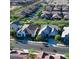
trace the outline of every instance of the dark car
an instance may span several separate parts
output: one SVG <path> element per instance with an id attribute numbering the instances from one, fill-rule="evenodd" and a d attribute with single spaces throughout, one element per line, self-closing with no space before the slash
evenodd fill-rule
<path id="1" fill-rule="evenodd" d="M 44 43 L 45 48 L 46 47 L 47 47 L 51 46 L 47 43 Z"/>

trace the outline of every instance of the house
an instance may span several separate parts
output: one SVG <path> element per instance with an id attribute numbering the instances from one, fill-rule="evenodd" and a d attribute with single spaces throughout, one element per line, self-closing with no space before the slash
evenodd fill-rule
<path id="1" fill-rule="evenodd" d="M 52 17 L 52 13 L 47 11 L 43 11 L 41 15 L 42 18 L 50 19 Z"/>
<path id="2" fill-rule="evenodd" d="M 18 32 L 17 30 L 17 36 L 20 37 L 24 36 L 25 37 L 27 35 L 31 35 L 31 37 L 35 37 L 36 33 L 39 28 L 39 26 L 35 24 L 26 25 L 28 24 L 24 25 Z"/>
<path id="3" fill-rule="evenodd" d="M 55 5 L 54 9 L 52 10 L 55 11 L 61 11 L 61 6 L 59 5 Z"/>
<path id="4" fill-rule="evenodd" d="M 15 55 L 10 55 L 10 59 L 24 59 L 28 56 L 24 55 L 21 55 L 13 54 Z"/>
<path id="5" fill-rule="evenodd" d="M 64 19 L 69 20 L 69 15 L 64 15 Z"/>
<path id="6" fill-rule="evenodd" d="M 62 36 L 61 36 L 64 43 L 64 44 L 69 45 L 69 27 L 64 27 L 63 29 Z"/>
<path id="7" fill-rule="evenodd" d="M 14 21 L 16 22 L 12 22 L 10 25 L 10 29 L 13 29 L 17 31 L 18 30 L 22 27 L 20 26 L 18 21 Z"/>
<path id="8" fill-rule="evenodd" d="M 39 35 L 41 35 L 43 37 L 51 36 L 59 34 L 58 33 L 58 27 L 54 25 L 42 25 L 42 26 L 38 34 Z"/>
<path id="9" fill-rule="evenodd" d="M 23 17 L 27 17 L 33 13 L 38 10 L 39 5 L 34 5 L 28 8 L 29 9 L 26 8 L 21 12 L 16 15 L 22 18 Z"/>
<path id="10" fill-rule="evenodd" d="M 62 18 L 61 14 L 55 13 L 54 12 L 51 18 L 52 19 L 61 19 Z"/>
<path id="11" fill-rule="evenodd" d="M 62 11 L 69 11 L 69 6 L 65 5 L 62 5 Z"/>
<path id="12" fill-rule="evenodd" d="M 28 4 L 34 3 L 36 1 L 34 0 L 10 0 L 10 4 L 13 5 L 23 5 L 27 3 Z"/>
<path id="13" fill-rule="evenodd" d="M 69 13 L 67 12 L 63 12 L 64 19 L 69 20 Z"/>
<path id="14" fill-rule="evenodd" d="M 50 25 L 50 26 L 52 29 L 49 35 L 50 36 L 54 36 L 58 34 L 58 30 L 59 30 L 58 26 L 54 25 Z"/>
<path id="15" fill-rule="evenodd" d="M 35 59 L 66 59 L 64 55 L 60 54 L 50 54 L 45 52 L 41 52 L 37 54 Z"/>
<path id="16" fill-rule="evenodd" d="M 45 9 L 45 11 L 47 11 L 52 12 L 54 7 L 54 5 L 47 5 Z"/>
<path id="17" fill-rule="evenodd" d="M 51 53 L 46 52 L 42 51 L 36 51 L 33 53 L 35 57 L 35 59 L 66 59 L 64 55 L 63 54 Z M 22 50 L 14 50 L 18 52 L 16 53 L 17 52 L 13 53 L 10 53 L 10 59 L 29 59 L 27 58 L 31 59 L 33 58 L 29 57 L 29 51 L 26 49 Z"/>
<path id="18" fill-rule="evenodd" d="M 68 0 L 52 0 L 51 4 L 59 5 L 68 4 Z"/>
<path id="19" fill-rule="evenodd" d="M 43 36 L 41 37 L 46 37 L 48 34 L 49 36 L 49 34 L 52 29 L 47 25 L 43 25 L 40 30 L 38 34 L 39 35 Z"/>

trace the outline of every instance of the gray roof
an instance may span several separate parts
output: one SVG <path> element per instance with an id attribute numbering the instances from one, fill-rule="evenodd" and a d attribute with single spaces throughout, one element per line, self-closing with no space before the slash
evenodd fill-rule
<path id="1" fill-rule="evenodd" d="M 65 5 L 62 5 L 62 10 L 65 11 L 69 11 L 69 6 Z"/>
<path id="2" fill-rule="evenodd" d="M 52 11 L 54 7 L 55 6 L 51 6 L 50 5 L 46 6 L 45 10 L 48 11 Z"/>
<path id="3" fill-rule="evenodd" d="M 52 0 L 52 2 L 49 0 L 51 2 L 47 2 L 50 4 L 59 5 L 67 4 L 66 5 L 68 4 L 68 0 Z"/>
<path id="4" fill-rule="evenodd" d="M 17 16 L 22 17 L 28 16 L 30 14 L 34 11 L 36 10 L 36 6 L 32 6 L 32 7 L 27 8 L 29 9 L 26 8 L 21 12 L 17 14 Z"/>
<path id="5" fill-rule="evenodd" d="M 60 11 L 62 9 L 60 7 L 56 6 L 55 6 L 53 10 L 56 11 Z"/>
<path id="6" fill-rule="evenodd" d="M 35 0 L 10 0 L 10 2 L 33 2 Z"/>
<path id="7" fill-rule="evenodd" d="M 39 27 L 39 26 L 35 24 L 31 24 L 29 25 L 24 25 L 22 29 L 22 31 L 28 32 L 29 34 L 33 34 L 35 32 L 36 34 L 36 32 Z"/>
<path id="8" fill-rule="evenodd" d="M 61 12 L 59 11 L 52 11 L 52 14 L 61 14 Z"/>
<path id="9" fill-rule="evenodd" d="M 69 12 L 62 12 L 64 16 L 65 15 L 69 15 Z"/>
<path id="10" fill-rule="evenodd" d="M 55 25 L 48 25 L 52 28 L 56 28 L 54 29 L 59 30 L 59 27 Z"/>
<path id="11" fill-rule="evenodd" d="M 40 35 L 42 31 L 44 31 L 47 27 L 47 26 L 51 28 L 51 29 L 54 28 L 57 30 L 59 30 L 58 26 L 54 25 L 42 25 L 38 35 Z"/>
<path id="12" fill-rule="evenodd" d="M 55 13 L 55 15 L 54 13 L 52 17 L 55 18 L 62 18 L 59 14 Z"/>
<path id="13" fill-rule="evenodd" d="M 64 15 L 64 19 L 69 19 L 69 15 Z"/>

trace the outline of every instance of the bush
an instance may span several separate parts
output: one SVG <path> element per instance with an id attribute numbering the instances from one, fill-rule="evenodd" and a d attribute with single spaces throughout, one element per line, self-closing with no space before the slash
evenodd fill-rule
<path id="1" fill-rule="evenodd" d="M 13 37 L 17 36 L 16 35 L 16 30 L 12 29 L 10 31 L 10 35 Z"/>
<path id="2" fill-rule="evenodd" d="M 10 21 L 13 21 L 19 19 L 19 17 L 14 15 L 11 15 L 10 17 Z"/>
<path id="3" fill-rule="evenodd" d="M 69 59 L 69 53 L 65 53 L 65 55 L 66 59 Z"/>
<path id="4" fill-rule="evenodd" d="M 55 38 L 55 40 L 60 41 L 61 41 L 61 36 L 60 35 L 56 35 Z"/>
<path id="5" fill-rule="evenodd" d="M 37 13 L 36 16 L 40 17 L 42 13 L 42 11 L 41 11 Z"/>
<path id="6" fill-rule="evenodd" d="M 39 35 L 36 37 L 36 41 L 41 41 L 42 37 L 41 39 L 41 35 Z"/>
<path id="7" fill-rule="evenodd" d="M 16 48 L 15 47 L 15 45 L 11 43 L 10 44 L 10 49 Z"/>

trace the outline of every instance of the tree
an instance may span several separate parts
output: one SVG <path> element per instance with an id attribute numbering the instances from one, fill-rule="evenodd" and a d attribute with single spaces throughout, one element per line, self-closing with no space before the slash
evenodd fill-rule
<path id="1" fill-rule="evenodd" d="M 19 17 L 15 15 L 11 15 L 10 17 L 11 21 L 13 21 L 19 19 Z"/>
<path id="2" fill-rule="evenodd" d="M 65 55 L 66 59 L 69 59 L 69 53 L 65 53 Z"/>
<path id="3" fill-rule="evenodd" d="M 10 31 L 10 35 L 13 37 L 17 36 L 16 35 L 16 30 L 12 29 Z"/>
<path id="4" fill-rule="evenodd" d="M 39 35 L 36 37 L 36 41 L 41 41 L 42 37 L 41 39 L 41 35 Z"/>
<path id="5" fill-rule="evenodd" d="M 35 59 L 36 55 L 34 54 L 35 50 L 32 48 L 29 49 L 29 54 L 27 58 L 28 59 Z"/>
<path id="6" fill-rule="evenodd" d="M 41 11 L 36 14 L 39 18 L 41 16 L 42 12 L 42 11 Z"/>
<path id="7" fill-rule="evenodd" d="M 56 35 L 55 38 L 55 40 L 60 41 L 61 41 L 61 36 L 60 35 Z"/>
<path id="8" fill-rule="evenodd" d="M 66 24 L 58 24 L 59 28 L 62 30 L 65 25 Z"/>

